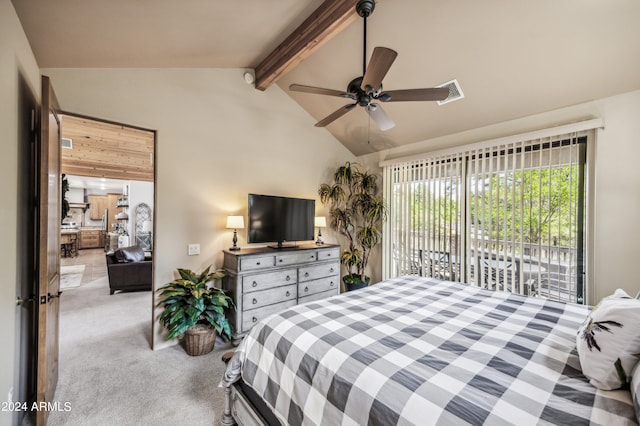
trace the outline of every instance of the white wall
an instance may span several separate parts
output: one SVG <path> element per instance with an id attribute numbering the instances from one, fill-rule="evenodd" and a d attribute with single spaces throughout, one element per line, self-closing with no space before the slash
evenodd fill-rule
<path id="1" fill-rule="evenodd" d="M 13 387 L 16 343 L 16 305 L 17 265 L 16 248 L 19 244 L 17 232 L 18 224 L 18 215 L 22 213 L 17 211 L 18 187 L 18 132 L 20 79 L 24 79 L 36 99 L 40 99 L 40 80 L 38 67 L 14 9 L 9 0 L 0 0 L 0 100 L 0 140 L 2 144 L 2 155 L 0 155 L 0 200 L 0 233 L 3 237 L 3 249 L 0 258 L 0 341 L 2 345 L 0 352 L 0 401 L 7 401 L 9 390 Z M 12 413 L 2 410 L 0 414 L 0 425 L 11 425 Z"/>
<path id="2" fill-rule="evenodd" d="M 230 246 L 233 233 L 225 227 L 227 214 L 246 214 L 248 192 L 311 198 L 316 198 L 318 184 L 327 180 L 334 167 L 354 157 L 324 129 L 315 128 L 313 118 L 297 106 L 280 88 L 274 85 L 262 93 L 245 83 L 242 69 L 43 69 L 42 74 L 50 76 L 61 106 L 65 111 L 137 126 L 157 131 L 156 163 L 155 242 L 154 251 L 155 287 L 173 280 L 175 269 L 179 267 L 200 270 L 209 265 L 222 267 L 222 250 Z M 188 243 L 200 243 L 200 256 L 187 256 Z M 166 344 L 155 331 L 156 348 Z M 246 233 L 240 231 L 239 244 L 246 245 Z M 324 213 L 318 200 L 318 211 Z"/>
<path id="3" fill-rule="evenodd" d="M 593 250 L 594 254 L 587 279 L 592 286 L 589 303 L 596 303 L 602 298 L 612 293 L 617 288 L 622 288 L 634 296 L 640 291 L 640 280 L 635 269 L 635 263 L 640 257 L 640 170 L 638 163 L 640 151 L 640 90 L 624 94 L 541 114 L 457 134 L 421 142 L 360 157 L 356 160 L 374 170 L 380 162 L 500 137 L 598 117 L 604 119 L 605 129 L 598 131 L 596 144 L 589 149 L 595 149 L 595 167 L 592 171 L 594 181 Z"/>

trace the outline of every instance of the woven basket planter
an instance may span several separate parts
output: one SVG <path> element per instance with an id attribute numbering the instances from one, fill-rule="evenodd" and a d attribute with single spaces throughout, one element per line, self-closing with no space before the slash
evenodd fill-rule
<path id="1" fill-rule="evenodd" d="M 188 355 L 193 356 L 198 356 L 210 353 L 213 349 L 217 333 L 215 329 L 206 325 L 198 324 L 185 332 L 183 339 L 184 348 Z"/>

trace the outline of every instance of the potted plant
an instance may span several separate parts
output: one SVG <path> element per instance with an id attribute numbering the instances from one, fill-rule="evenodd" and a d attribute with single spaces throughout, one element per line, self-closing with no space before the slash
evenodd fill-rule
<path id="1" fill-rule="evenodd" d="M 212 286 L 207 286 L 209 282 L 222 278 L 226 274 L 221 270 L 210 272 L 210 265 L 202 273 L 198 274 L 188 269 L 178 269 L 179 278 L 165 285 L 158 290 L 162 299 L 158 305 L 165 308 L 158 319 L 168 331 L 167 340 L 183 336 L 183 343 L 188 354 L 194 356 L 207 354 L 212 351 L 217 333 L 231 338 L 231 330 L 227 315 L 228 311 L 235 308 L 231 299 L 223 290 Z"/>
<path id="2" fill-rule="evenodd" d="M 381 223 L 386 218 L 387 210 L 382 199 L 378 194 L 377 176 L 366 171 L 362 171 L 354 164 L 348 162 L 343 166 L 338 167 L 334 174 L 332 183 L 326 183 L 321 185 L 318 192 L 322 204 L 330 206 L 330 228 L 344 236 L 348 242 L 348 247 L 344 249 L 341 255 L 341 263 L 346 267 L 348 274 L 342 278 L 347 291 L 367 286 L 371 280 L 365 273 L 371 251 L 382 240 Z"/>

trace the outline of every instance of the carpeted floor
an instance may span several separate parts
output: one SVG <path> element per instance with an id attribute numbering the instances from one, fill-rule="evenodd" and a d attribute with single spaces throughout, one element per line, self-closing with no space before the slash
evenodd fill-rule
<path id="1" fill-rule="evenodd" d="M 63 406 L 67 402 L 71 410 L 50 413 L 48 425 L 178 425 L 219 425 L 223 403 L 223 390 L 217 386 L 225 366 L 220 356 L 232 348 L 219 339 L 213 352 L 202 357 L 189 357 L 179 345 L 156 351 L 150 350 L 152 301 L 150 292 L 117 293 L 110 297 L 106 275 L 94 274 L 89 280 L 85 279 L 82 285 L 65 292 L 61 299 L 59 377 L 55 398 Z M 100 263 L 104 261 L 104 253 L 98 250 L 80 254 L 72 263 L 82 263 L 81 256 L 87 256 L 86 263 L 106 272 Z"/>

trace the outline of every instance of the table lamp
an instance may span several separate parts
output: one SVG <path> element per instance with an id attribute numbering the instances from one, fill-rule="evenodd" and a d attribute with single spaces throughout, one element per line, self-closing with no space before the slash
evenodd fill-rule
<path id="1" fill-rule="evenodd" d="M 321 245 L 325 243 L 322 241 L 321 228 L 327 227 L 326 222 L 326 217 L 322 216 L 319 217 L 315 217 L 314 220 L 314 226 L 318 228 L 318 236 L 316 242 L 317 245 Z"/>
<path id="2" fill-rule="evenodd" d="M 241 249 L 237 245 L 237 229 L 244 229 L 244 223 L 243 216 L 228 216 L 226 226 L 227 229 L 234 229 L 233 242 L 233 246 L 228 250 L 236 251 Z"/>

